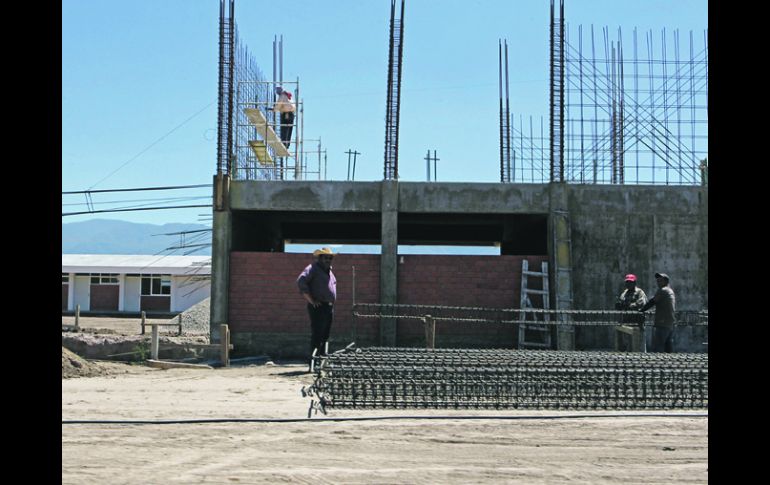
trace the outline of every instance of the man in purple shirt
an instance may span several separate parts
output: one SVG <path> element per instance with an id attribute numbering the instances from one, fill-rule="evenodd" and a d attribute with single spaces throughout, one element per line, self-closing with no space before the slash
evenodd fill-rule
<path id="1" fill-rule="evenodd" d="M 336 299 L 336 278 L 332 271 L 331 265 L 334 255 L 330 248 L 325 247 L 321 249 L 315 250 L 313 254 L 315 261 L 304 269 L 297 278 L 297 284 L 302 295 L 308 302 L 307 307 L 311 325 L 311 355 L 315 350 L 317 355 L 326 355 L 326 342 L 328 341 L 334 313 L 333 306 Z"/>

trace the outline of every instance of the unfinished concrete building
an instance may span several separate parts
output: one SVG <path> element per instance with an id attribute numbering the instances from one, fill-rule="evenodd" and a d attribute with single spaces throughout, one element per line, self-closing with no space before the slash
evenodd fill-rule
<path id="1" fill-rule="evenodd" d="M 594 103 L 607 106 L 607 119 L 598 130 L 577 133 L 570 130 L 570 95 L 564 86 L 572 65 L 564 34 L 563 7 L 552 19 L 551 121 L 546 169 L 548 181 L 517 180 L 515 163 L 526 163 L 510 140 L 510 114 L 502 100 L 503 67 L 501 61 L 501 183 L 402 182 L 398 178 L 398 116 L 404 12 L 392 4 L 384 179 L 378 182 L 313 181 L 301 175 L 301 163 L 288 157 L 280 163 L 265 164 L 258 154 L 254 166 L 269 175 L 253 177 L 233 155 L 233 128 L 242 115 L 237 96 L 234 25 L 231 0 L 229 17 L 221 10 L 219 159 L 214 180 L 215 200 L 213 231 L 211 318 L 212 339 L 218 339 L 219 324 L 229 324 L 235 355 L 267 354 L 278 357 L 306 357 L 309 332 L 305 304 L 296 287 L 297 274 L 310 262 L 310 255 L 284 253 L 286 243 L 381 244 L 381 254 L 341 254 L 333 264 L 339 287 L 330 350 L 337 350 L 354 340 L 358 346 L 423 346 L 424 329 L 413 320 L 387 316 L 355 317 L 352 304 L 423 305 L 438 307 L 519 308 L 524 260 L 534 272 L 546 267 L 550 309 L 611 310 L 623 274 L 636 273 L 640 288 L 653 288 L 655 271 L 670 273 L 677 298 L 677 310 L 702 311 L 708 308 L 708 188 L 695 135 L 677 138 L 679 160 L 668 154 L 656 167 L 626 156 L 636 137 L 660 137 L 653 127 L 641 134 L 626 118 L 634 106 L 653 119 L 659 108 L 635 103 L 624 90 L 603 89 L 607 99 L 592 98 Z M 493 322 L 470 324 L 459 319 L 438 324 L 435 341 L 437 347 L 517 348 L 522 343 L 511 325 Z M 550 329 L 549 348 L 564 350 L 597 350 L 614 348 L 614 328 L 561 324 Z M 399 244 L 497 246 L 501 254 L 494 256 L 399 255 Z M 677 351 L 705 352 L 707 326 L 678 326 Z M 575 149 L 578 138 L 602 153 L 584 164 L 587 151 Z M 267 128 L 261 150 L 269 151 L 275 135 Z M 692 97 L 705 97 L 706 86 L 693 87 Z M 634 172 L 633 183 L 619 175 Z M 591 91 L 580 91 L 582 104 Z"/>

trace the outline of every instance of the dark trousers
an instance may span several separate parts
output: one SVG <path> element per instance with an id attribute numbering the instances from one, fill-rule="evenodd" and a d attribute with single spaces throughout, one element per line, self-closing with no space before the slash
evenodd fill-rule
<path id="1" fill-rule="evenodd" d="M 307 307 L 310 318 L 311 328 L 311 344 L 310 353 L 317 349 L 316 355 L 325 355 L 325 344 L 328 340 L 333 319 L 333 306 L 328 304 L 322 304 L 317 307 L 308 304 Z"/>
<path id="2" fill-rule="evenodd" d="M 673 327 L 668 327 L 654 326 L 653 331 L 651 350 L 653 352 L 662 352 L 673 353 L 674 337 L 674 331 Z"/>
<path id="3" fill-rule="evenodd" d="M 295 112 L 282 112 L 280 118 L 280 136 L 281 140 L 288 150 L 290 145 L 293 126 L 295 116 Z"/>

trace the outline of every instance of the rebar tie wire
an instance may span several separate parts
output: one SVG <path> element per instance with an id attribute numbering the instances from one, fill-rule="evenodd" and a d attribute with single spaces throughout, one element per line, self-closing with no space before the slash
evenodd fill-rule
<path id="1" fill-rule="evenodd" d="M 528 309 L 510 308 L 475 307 L 430 305 L 365 303 L 354 303 L 353 308 L 353 316 L 363 318 L 393 318 L 423 320 L 428 316 L 437 321 L 468 322 L 468 323 L 537 324 L 560 326 L 616 326 L 622 323 L 623 317 L 637 317 L 644 315 L 645 319 L 644 326 L 651 326 L 654 312 L 641 313 L 633 311 L 597 310 L 566 310 L 527 308 Z M 708 311 L 676 311 L 677 326 L 708 326 Z M 493 316 L 482 316 L 486 313 Z M 463 314 L 472 316 L 456 316 Z"/>

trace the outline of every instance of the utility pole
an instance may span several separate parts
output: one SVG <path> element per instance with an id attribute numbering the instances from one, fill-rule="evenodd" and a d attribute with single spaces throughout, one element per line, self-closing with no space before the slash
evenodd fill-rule
<path id="1" fill-rule="evenodd" d="M 348 167 L 347 180 L 354 180 L 355 176 L 355 170 L 357 155 L 362 154 L 356 151 L 351 151 L 350 149 L 344 153 L 348 154 Z M 351 177 L 351 161 L 350 156 L 353 155 L 352 178 Z"/>
<path id="2" fill-rule="evenodd" d="M 436 163 L 439 159 L 436 156 L 436 150 L 433 151 L 433 158 L 430 157 L 430 150 L 428 150 L 425 158 L 426 162 L 427 172 L 427 181 L 429 182 L 431 181 L 431 177 L 430 162 L 432 161 L 434 162 L 433 177 L 433 181 L 436 181 L 436 176 L 437 170 Z"/>

